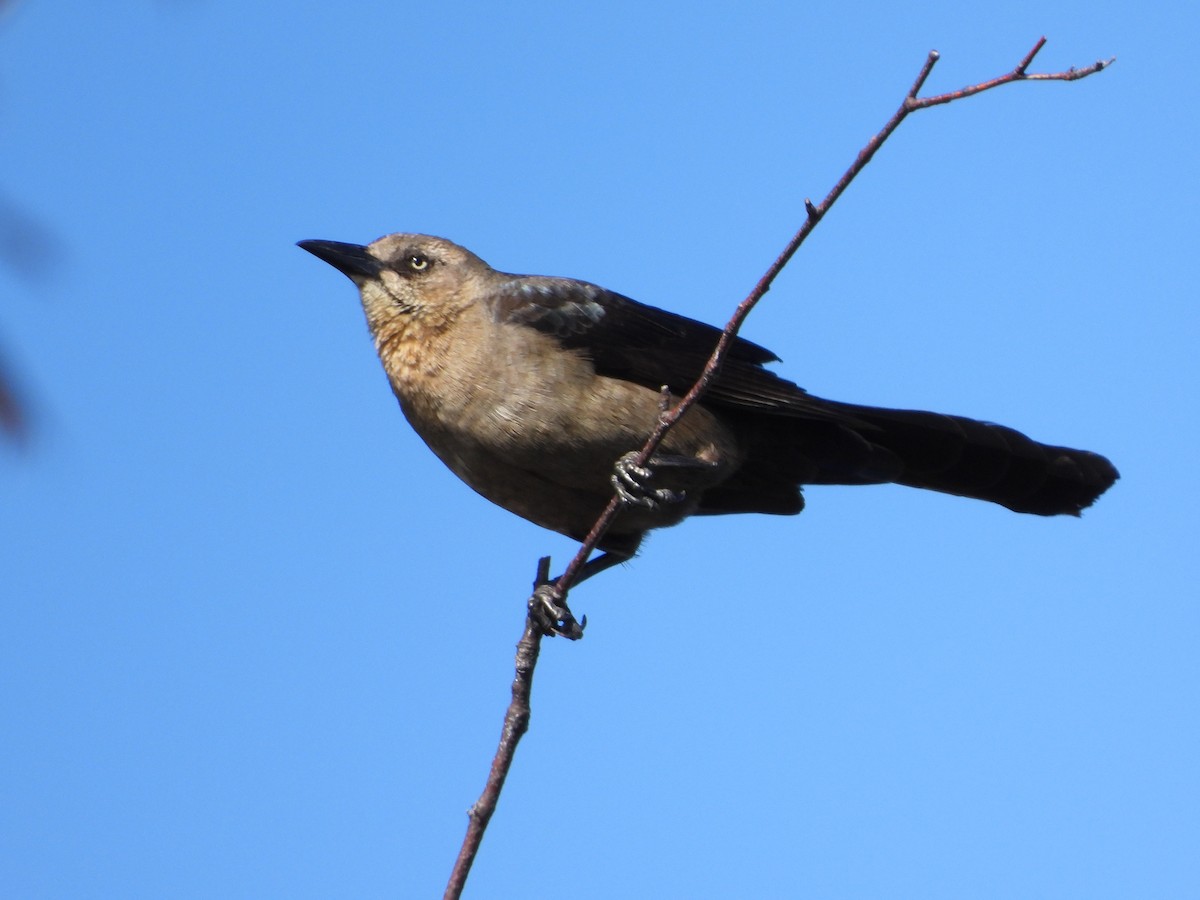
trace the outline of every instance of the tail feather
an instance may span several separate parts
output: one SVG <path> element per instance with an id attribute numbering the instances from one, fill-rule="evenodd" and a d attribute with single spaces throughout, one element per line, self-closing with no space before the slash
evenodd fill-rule
<path id="1" fill-rule="evenodd" d="M 821 415 L 810 418 L 725 413 L 746 442 L 746 456 L 739 470 L 726 481 L 705 491 L 698 513 L 711 515 L 746 512 L 794 514 L 803 509 L 802 484 L 852 485 L 894 483 L 993 502 L 1018 512 L 1042 515 L 1079 515 L 1119 478 L 1117 470 L 1106 458 L 1091 452 L 1039 443 L 1008 427 L 955 416 L 920 411 L 877 408 L 821 400 L 808 396 L 819 404 Z"/>
<path id="2" fill-rule="evenodd" d="M 862 478 L 896 483 L 993 502 L 1018 512 L 1042 515 L 1079 515 L 1119 478 L 1118 472 L 1108 459 L 1092 452 L 1039 443 L 1009 427 L 955 416 L 918 411 L 875 408 L 829 402 L 856 424 L 848 426 L 871 447 L 882 450 L 895 461 L 874 472 L 860 469 L 852 483 L 861 483 Z M 821 471 L 836 482 L 841 463 L 836 460 L 816 460 Z"/>

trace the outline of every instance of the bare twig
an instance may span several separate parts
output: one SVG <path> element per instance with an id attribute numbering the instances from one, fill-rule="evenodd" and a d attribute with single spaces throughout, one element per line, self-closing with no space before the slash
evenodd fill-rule
<path id="1" fill-rule="evenodd" d="M 468 828 L 444 895 L 445 898 L 459 898 L 485 831 L 495 809 L 518 743 L 528 727 L 530 715 L 530 696 L 534 671 L 540 650 L 540 644 L 543 634 L 532 618 L 528 616 L 524 633 L 517 645 L 516 660 L 516 673 L 512 686 L 512 699 L 505 715 L 501 738 L 483 793 L 468 811 Z M 544 559 L 548 575 L 549 557 Z"/>
<path id="2" fill-rule="evenodd" d="M 1047 40 L 1042 36 L 1014 70 L 1000 77 L 952 92 L 925 98 L 916 97 L 941 55 L 936 51 L 930 52 L 916 80 L 896 113 L 859 153 L 854 162 L 818 206 L 805 199 L 806 220 L 749 295 L 740 303 L 727 325 L 699 380 L 674 408 L 660 416 L 658 424 L 639 452 L 638 465 L 645 465 L 668 431 L 705 392 L 718 372 L 729 347 L 748 314 L 769 289 L 773 281 L 833 204 L 873 157 L 876 152 L 911 112 L 963 98 L 1012 82 L 1031 80 L 1048 81 L 1052 80 L 1071 81 L 1099 72 L 1116 60 L 1099 61 L 1083 69 L 1072 68 L 1060 73 L 1028 75 L 1025 71 Z M 586 562 L 620 510 L 620 499 L 614 496 L 558 582 L 557 587 L 564 598 Z"/>
<path id="3" fill-rule="evenodd" d="M 961 99 L 1005 84 L 1023 81 L 1073 81 L 1101 71 L 1115 60 L 1099 61 L 1085 68 L 1045 74 L 1028 74 L 1026 70 L 1046 42 L 1043 36 L 1011 72 L 994 79 L 966 87 L 953 92 L 922 98 L 917 96 L 940 56 L 932 50 L 900 107 L 877 134 L 859 152 L 856 159 L 819 204 L 805 199 L 806 220 L 749 294 L 735 309 L 698 381 L 675 406 L 670 408 L 666 391 L 657 425 L 637 455 L 637 465 L 645 465 L 670 429 L 703 395 L 720 370 L 725 356 L 744 320 L 818 223 L 893 132 L 911 112 Z M 517 650 L 516 677 L 513 684 L 513 698 L 506 715 L 502 735 L 483 794 L 468 813 L 471 821 L 444 897 L 458 898 L 511 764 L 517 743 L 527 728 L 530 713 L 529 698 L 542 632 L 530 616 Z M 620 511 L 621 501 L 614 496 L 555 585 L 563 601 L 587 560 Z M 549 573 L 549 558 L 540 560 L 538 584 L 544 583 Z"/>

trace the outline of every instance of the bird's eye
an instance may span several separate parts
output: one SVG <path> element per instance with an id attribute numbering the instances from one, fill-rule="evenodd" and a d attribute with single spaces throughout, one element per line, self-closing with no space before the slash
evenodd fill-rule
<path id="1" fill-rule="evenodd" d="M 426 256 L 419 253 L 412 253 L 406 259 L 406 264 L 409 269 L 414 272 L 420 272 L 429 268 L 431 260 Z"/>

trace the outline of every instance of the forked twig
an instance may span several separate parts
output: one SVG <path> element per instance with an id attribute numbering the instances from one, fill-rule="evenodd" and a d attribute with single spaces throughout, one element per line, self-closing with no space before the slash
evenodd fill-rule
<path id="1" fill-rule="evenodd" d="M 916 80 L 897 111 L 859 153 L 851 165 L 819 204 L 805 200 L 806 220 L 746 298 L 736 307 L 698 381 L 673 408 L 665 400 L 655 428 L 637 455 L 637 465 L 645 465 L 672 426 L 701 398 L 719 371 L 724 358 L 745 319 L 821 219 L 906 117 L 916 110 L 941 105 L 1010 83 L 1025 81 L 1075 81 L 1105 69 L 1116 59 L 1100 60 L 1084 68 L 1052 73 L 1027 74 L 1027 68 L 1047 41 L 1043 36 L 1012 71 L 993 79 L 939 95 L 922 98 L 917 96 L 939 58 L 937 51 L 930 52 Z M 545 633 L 532 617 L 527 617 L 525 631 L 517 647 L 516 675 L 500 741 L 483 794 L 469 811 L 469 826 L 444 896 L 448 900 L 460 897 L 472 863 L 499 796 L 519 740 L 527 728 L 530 713 L 529 698 L 541 639 Z M 614 496 L 555 585 L 565 605 L 565 597 L 587 560 L 620 511 L 621 501 Z M 549 558 L 540 560 L 537 584 L 544 583 L 549 573 Z"/>
<path id="2" fill-rule="evenodd" d="M 677 405 L 660 416 L 657 426 L 639 452 L 638 465 L 645 465 L 668 431 L 705 392 L 718 372 L 729 347 L 748 314 L 770 288 L 771 284 L 828 210 L 873 157 L 876 152 L 910 113 L 920 109 L 952 102 L 1006 84 L 1021 81 L 1073 81 L 1098 72 L 1112 64 L 1116 58 L 1098 61 L 1083 69 L 1070 68 L 1064 72 L 1028 75 L 1026 69 L 1047 41 L 1043 36 L 1014 70 L 1000 77 L 955 91 L 926 98 L 917 98 L 918 93 L 941 55 L 936 51 L 930 52 L 917 78 L 900 107 L 884 126 L 867 144 L 820 204 L 805 200 L 806 220 L 752 291 L 737 307 L 697 382 Z M 607 531 L 620 509 L 620 499 L 614 496 L 556 585 L 564 597 L 599 541 Z"/>

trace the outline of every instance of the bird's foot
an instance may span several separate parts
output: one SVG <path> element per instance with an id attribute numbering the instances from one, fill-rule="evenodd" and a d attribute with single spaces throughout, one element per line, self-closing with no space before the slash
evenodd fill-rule
<path id="1" fill-rule="evenodd" d="M 623 503 L 648 509 L 654 509 L 664 504 L 675 504 L 683 502 L 686 498 L 686 492 L 662 488 L 653 488 L 651 484 L 655 473 L 655 466 L 663 461 L 656 458 L 651 458 L 651 465 L 641 466 L 637 464 L 637 453 L 632 451 L 620 457 L 614 465 L 614 472 L 611 481 L 617 495 Z"/>
<path id="2" fill-rule="evenodd" d="M 582 637 L 587 621 L 586 615 L 578 622 L 565 603 L 565 599 L 555 583 L 551 581 L 542 581 L 535 585 L 533 593 L 528 602 L 529 616 L 537 628 L 546 636 L 561 636 L 571 640 L 577 640 Z"/>

